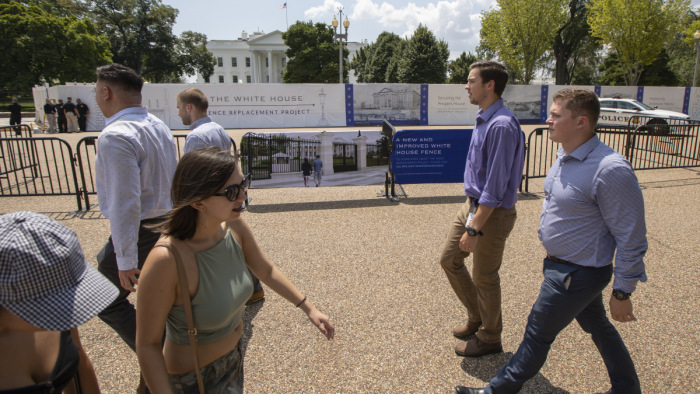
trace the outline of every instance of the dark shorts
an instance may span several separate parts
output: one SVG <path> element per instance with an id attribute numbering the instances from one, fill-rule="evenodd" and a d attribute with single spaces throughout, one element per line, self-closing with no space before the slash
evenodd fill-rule
<path id="1" fill-rule="evenodd" d="M 242 344 L 239 339 L 237 346 L 230 352 L 204 367 L 200 368 L 205 389 L 206 394 L 222 394 L 226 393 L 243 394 L 243 361 Z M 199 394 L 197 378 L 195 371 L 191 371 L 183 374 L 168 375 L 172 390 L 176 393 L 195 394 Z"/>

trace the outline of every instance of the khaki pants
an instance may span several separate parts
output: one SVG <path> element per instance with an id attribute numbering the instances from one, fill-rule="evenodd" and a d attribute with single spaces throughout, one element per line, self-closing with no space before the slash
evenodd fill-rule
<path id="1" fill-rule="evenodd" d="M 74 132 L 78 131 L 78 126 L 77 119 L 75 114 L 71 112 L 67 112 L 66 115 L 67 123 L 67 127 L 69 132 Z"/>
<path id="2" fill-rule="evenodd" d="M 468 200 L 460 210 L 450 229 L 440 258 L 440 262 L 454 291 L 458 298 L 467 309 L 469 322 L 483 322 L 477 335 L 482 341 L 490 343 L 500 342 L 502 329 L 501 300 L 501 292 L 499 271 L 502 261 L 506 240 L 514 226 L 517 217 L 515 206 L 508 209 L 496 208 L 481 229 L 484 235 L 480 236 L 473 254 L 473 265 L 471 275 L 465 264 L 465 260 L 470 253 L 462 251 L 459 247 L 459 242 L 466 230 L 465 226 L 471 205 Z"/>

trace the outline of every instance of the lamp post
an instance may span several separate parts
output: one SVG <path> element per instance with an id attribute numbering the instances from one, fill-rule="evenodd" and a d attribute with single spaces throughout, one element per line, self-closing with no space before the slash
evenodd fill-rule
<path id="1" fill-rule="evenodd" d="M 695 70 L 694 71 L 693 87 L 698 86 L 696 85 L 698 74 L 698 64 L 700 61 L 700 43 L 699 45 L 700 37 L 700 30 L 696 30 L 696 31 L 693 36 L 694 36 L 694 48 L 696 52 Z"/>
<path id="2" fill-rule="evenodd" d="M 339 7 L 338 9 L 339 13 L 339 19 L 336 19 L 334 14 L 332 24 L 335 33 L 334 38 L 338 40 L 339 46 L 339 83 L 343 84 L 343 40 L 344 38 L 347 44 L 347 31 L 350 23 L 346 15 L 345 19 L 342 23 L 346 33 L 342 33 L 342 27 L 340 28 L 340 32 L 338 34 L 339 20 L 342 20 L 343 8 Z"/>

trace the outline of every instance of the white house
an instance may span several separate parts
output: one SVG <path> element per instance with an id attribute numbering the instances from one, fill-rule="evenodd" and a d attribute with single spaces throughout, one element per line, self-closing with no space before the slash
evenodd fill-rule
<path id="1" fill-rule="evenodd" d="M 270 33 L 255 32 L 251 35 L 243 31 L 240 38 L 236 40 L 212 40 L 207 43 L 207 48 L 217 60 L 213 74 L 208 82 L 201 75 L 197 75 L 196 83 L 210 83 L 214 84 L 225 83 L 282 83 L 282 77 L 287 63 L 286 50 L 288 49 L 283 40 L 281 31 L 277 30 Z M 351 60 L 359 49 L 367 44 L 367 41 L 361 43 L 348 41 L 347 46 L 350 53 L 347 59 Z M 349 84 L 358 82 L 353 71 L 349 71 Z M 347 67 L 346 62 L 343 67 Z"/>

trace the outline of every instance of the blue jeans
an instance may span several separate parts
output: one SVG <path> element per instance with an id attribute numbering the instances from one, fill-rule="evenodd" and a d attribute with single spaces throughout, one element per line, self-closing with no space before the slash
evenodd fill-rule
<path id="1" fill-rule="evenodd" d="M 121 286 L 119 278 L 119 272 L 111 236 L 97 256 L 98 266 L 98 271 L 110 280 L 119 290 L 119 295 L 111 304 L 98 314 L 99 318 L 117 332 L 117 333 L 132 350 L 135 350 L 136 326 L 136 312 L 134 306 L 129 302 L 127 298 L 130 292 Z M 144 225 L 156 223 L 163 220 L 162 218 L 155 218 L 151 219 L 142 220 L 140 224 L 138 242 L 138 268 L 141 269 L 149 253 L 160 237 L 159 233 L 143 227 Z"/>
<path id="2" fill-rule="evenodd" d="M 517 393 L 526 381 L 536 375 L 544 364 L 551 345 L 559 333 L 575 319 L 584 331 L 590 334 L 606 365 L 612 386 L 612 393 L 641 393 L 640 384 L 632 359 L 618 332 L 607 318 L 603 303 L 602 291 L 611 280 L 613 269 L 612 264 L 601 268 L 594 268 L 564 264 L 545 259 L 543 269 L 544 277 L 539 296 L 530 313 L 523 340 L 514 356 L 496 375 L 485 390 L 488 393 Z"/>

